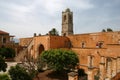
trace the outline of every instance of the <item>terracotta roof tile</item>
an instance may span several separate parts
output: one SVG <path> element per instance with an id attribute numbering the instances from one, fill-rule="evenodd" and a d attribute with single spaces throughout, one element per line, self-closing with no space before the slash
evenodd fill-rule
<path id="1" fill-rule="evenodd" d="M 0 34 L 8 34 L 10 33 L 0 30 Z"/>

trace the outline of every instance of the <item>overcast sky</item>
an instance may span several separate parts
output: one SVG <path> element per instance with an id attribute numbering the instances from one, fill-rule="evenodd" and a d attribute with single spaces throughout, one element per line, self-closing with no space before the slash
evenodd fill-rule
<path id="1" fill-rule="evenodd" d="M 111 28 L 115 31 L 120 31 L 120 0 L 0 0 L 0 30 L 2 30 L 8 32 L 12 35 L 14 35 L 17 37 L 15 38 L 29 37 L 33 36 L 33 33 L 37 33 L 37 34 L 41 33 L 43 35 L 45 34 L 53 28 L 56 28 L 59 32 L 61 35 L 61 22 L 62 10 L 63 12 L 66 8 L 70 8 L 72 12 L 73 10 L 74 26 L 74 32 L 75 34 L 84 33 L 99 32 L 103 30 L 101 29 Z"/>

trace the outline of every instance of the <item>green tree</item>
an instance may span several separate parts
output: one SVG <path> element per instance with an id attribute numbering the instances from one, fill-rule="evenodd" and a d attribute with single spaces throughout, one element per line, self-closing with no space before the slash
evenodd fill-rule
<path id="1" fill-rule="evenodd" d="M 11 48 L 6 48 L 6 49 L 8 52 L 9 53 L 5 55 L 9 58 L 14 58 L 15 56 L 15 50 Z"/>
<path id="2" fill-rule="evenodd" d="M 112 32 L 114 31 L 110 28 L 107 28 L 107 32 Z"/>
<path id="3" fill-rule="evenodd" d="M 102 32 L 106 32 L 105 28 L 104 30 L 103 28 Z"/>
<path id="4" fill-rule="evenodd" d="M 0 48 L 0 55 L 3 57 L 5 57 L 6 51 L 7 53 L 6 48 Z"/>
<path id="5" fill-rule="evenodd" d="M 5 72 L 7 67 L 7 63 L 5 63 L 5 61 L 1 55 L 0 58 L 0 71 L 1 71 Z"/>
<path id="6" fill-rule="evenodd" d="M 59 35 L 57 30 L 54 28 L 48 32 L 50 33 L 48 34 L 53 35 Z"/>
<path id="7" fill-rule="evenodd" d="M 12 80 L 32 80 L 31 75 L 29 75 L 29 74 L 25 68 L 18 65 L 14 66 L 12 66 L 9 71 L 10 76 Z"/>
<path id="8" fill-rule="evenodd" d="M 11 48 L 0 48 L 0 54 L 2 57 L 9 58 L 14 58 L 15 56 L 15 50 Z"/>
<path id="9" fill-rule="evenodd" d="M 31 57 L 30 56 L 28 57 L 25 56 L 25 61 L 23 61 L 21 65 L 24 66 L 24 67 L 27 71 L 29 74 L 29 76 L 30 74 L 32 79 L 38 75 L 38 70 L 36 70 L 36 65 L 37 67 L 36 61 L 37 60 L 35 60 Z"/>
<path id="10" fill-rule="evenodd" d="M 9 74 L 0 74 L 0 80 L 11 80 L 9 76 L 7 75 Z"/>
<path id="11" fill-rule="evenodd" d="M 48 67 L 56 71 L 62 71 L 67 70 L 74 69 L 77 64 L 79 61 L 77 56 L 73 51 L 69 50 L 56 49 L 52 49 L 54 50 L 43 51 L 41 55 L 40 54 L 40 58 L 43 62 L 47 63 Z"/>

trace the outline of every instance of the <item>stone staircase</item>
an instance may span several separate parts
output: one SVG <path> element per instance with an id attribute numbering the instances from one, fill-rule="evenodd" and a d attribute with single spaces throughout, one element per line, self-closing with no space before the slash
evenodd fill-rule
<path id="1" fill-rule="evenodd" d="M 24 61 L 25 57 L 27 54 L 27 48 L 26 48 L 21 51 L 20 52 L 15 58 L 15 61 L 18 62 Z"/>
<path id="2" fill-rule="evenodd" d="M 34 39 L 32 39 L 27 48 L 28 50 L 29 52 L 31 48 L 34 44 Z"/>
<path id="3" fill-rule="evenodd" d="M 23 48 L 23 51 L 22 49 L 16 57 L 15 56 L 15 61 L 18 62 L 20 62 L 25 61 L 25 57 L 28 57 L 28 52 L 29 54 L 30 49 L 34 43 L 34 40 L 32 39 L 29 44 L 26 48 Z"/>

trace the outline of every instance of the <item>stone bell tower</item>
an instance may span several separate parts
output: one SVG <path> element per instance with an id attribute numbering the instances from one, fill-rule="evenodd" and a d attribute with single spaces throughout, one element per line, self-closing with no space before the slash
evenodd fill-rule
<path id="1" fill-rule="evenodd" d="M 68 7 L 65 11 L 66 12 L 62 12 L 62 34 L 63 36 L 68 35 L 72 35 L 73 33 L 73 11 L 72 13 Z"/>

